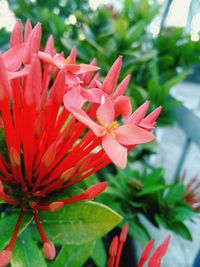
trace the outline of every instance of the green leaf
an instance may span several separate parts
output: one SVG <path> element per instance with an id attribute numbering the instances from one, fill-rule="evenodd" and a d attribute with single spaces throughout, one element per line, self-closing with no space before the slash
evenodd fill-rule
<path id="1" fill-rule="evenodd" d="M 96 267 L 105 267 L 106 265 L 106 261 L 107 259 L 105 247 L 103 242 L 102 239 L 98 239 L 100 240 L 97 240 L 94 250 L 91 256 L 91 257 L 94 262 Z"/>
<path id="2" fill-rule="evenodd" d="M 145 29 L 146 24 L 145 21 L 140 21 L 137 23 L 128 30 L 127 37 L 128 42 L 131 43 L 136 40 L 141 36 Z"/>
<path id="3" fill-rule="evenodd" d="M 50 240 L 57 244 L 70 245 L 80 245 L 97 239 L 103 236 L 122 221 L 122 217 L 112 210 L 106 206 L 102 204 L 94 202 L 81 202 L 75 204 L 67 205 L 59 211 L 55 212 L 41 212 L 39 215 L 43 227 Z"/>
<path id="4" fill-rule="evenodd" d="M 128 222 L 129 224 L 129 234 L 135 239 L 139 241 L 144 244 L 146 244 L 150 239 L 150 235 L 145 227 L 141 224 L 139 220 L 132 220 Z"/>
<path id="5" fill-rule="evenodd" d="M 94 249 L 95 245 L 95 241 L 80 245 L 67 245 L 63 246 L 56 259 L 52 264 L 49 264 L 50 267 L 77 267 L 84 266 L 84 264 L 91 254 Z"/>
<path id="6" fill-rule="evenodd" d="M 37 245 L 37 244 L 32 238 L 31 233 L 27 228 L 19 237 L 15 245 L 12 256 L 11 265 L 13 267 L 33 267 L 37 266 L 42 267 L 47 267 L 42 251 Z"/>
<path id="7" fill-rule="evenodd" d="M 148 186 L 147 188 L 147 186 L 139 192 L 135 194 L 138 196 L 141 196 L 151 194 L 162 190 L 166 188 L 166 186 L 164 185 L 155 185 L 151 186 Z"/>
<path id="8" fill-rule="evenodd" d="M 170 229 L 179 235 L 188 240 L 192 241 L 192 236 L 190 232 L 186 226 L 181 222 L 176 222 L 178 223 L 173 223 L 173 224 L 169 226 L 169 230 Z"/>
<path id="9" fill-rule="evenodd" d="M 174 210 L 175 214 L 174 215 L 176 221 L 182 221 L 191 219 L 195 214 L 191 208 L 189 207 L 176 207 Z"/>
<path id="10" fill-rule="evenodd" d="M 183 72 L 181 73 L 176 76 L 172 78 L 167 82 L 164 84 L 164 90 L 168 92 L 169 92 L 170 89 L 175 85 L 179 83 L 185 79 L 187 77 L 188 73 L 189 72 Z"/>
<path id="11" fill-rule="evenodd" d="M 164 228 L 167 228 L 167 224 L 164 219 L 163 221 L 163 217 L 162 219 L 157 213 L 155 216 L 155 219 L 158 225 Z"/>
<path id="12" fill-rule="evenodd" d="M 16 226 L 19 215 L 20 214 L 16 212 L 11 215 L 7 216 L 0 220 L 0 250 L 4 249 L 8 244 Z M 32 220 L 32 215 L 28 213 L 27 212 L 24 216 L 21 226 L 19 234 L 21 234 L 31 222 Z"/>
<path id="13" fill-rule="evenodd" d="M 185 193 L 185 188 L 183 184 L 177 184 L 171 188 L 166 196 L 166 200 L 168 204 L 176 205 L 177 203 L 182 201 Z"/>

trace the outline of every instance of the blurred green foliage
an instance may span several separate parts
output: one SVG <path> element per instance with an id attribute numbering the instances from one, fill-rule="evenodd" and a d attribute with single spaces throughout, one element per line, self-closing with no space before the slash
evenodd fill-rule
<path id="1" fill-rule="evenodd" d="M 78 50 L 78 61 L 90 62 L 93 57 L 97 58 L 97 63 L 102 69 L 102 73 L 104 76 L 118 55 L 123 55 L 123 69 L 120 78 L 121 79 L 128 73 L 132 73 L 132 79 L 128 93 L 130 94 L 134 108 L 138 107 L 141 104 L 147 99 L 151 100 L 152 108 L 159 105 L 163 105 L 163 111 L 159 119 L 160 124 L 169 124 L 174 120 L 171 111 L 178 103 L 169 97 L 169 92 L 172 87 L 183 80 L 187 75 L 192 65 L 199 62 L 200 56 L 200 43 L 190 41 L 190 36 L 185 33 L 183 29 L 178 28 L 166 28 L 162 27 L 162 31 L 155 36 L 152 35 L 149 30 L 155 18 L 159 13 L 160 7 L 147 0 L 124 0 L 122 11 L 116 11 L 112 5 L 103 6 L 94 11 L 90 8 L 87 0 L 68 1 L 64 0 L 57 1 L 57 0 L 48 1 L 48 5 L 41 0 L 30 1 L 14 0 L 9 0 L 10 7 L 23 22 L 29 17 L 34 24 L 38 21 L 41 21 L 43 25 L 43 45 L 47 39 L 49 34 L 52 33 L 55 39 L 55 45 L 58 51 L 65 51 L 66 56 L 74 44 Z M 70 24 L 70 15 L 74 16 Z"/>
<path id="2" fill-rule="evenodd" d="M 101 195 L 98 199 L 102 202 L 119 212 L 129 224 L 129 232 L 132 237 L 140 242 L 145 243 L 151 238 L 151 236 L 147 229 L 149 226 L 147 220 L 157 228 L 166 228 L 171 230 L 186 239 L 192 240 L 191 234 L 183 222 L 186 220 L 192 219 L 195 213 L 189 205 L 184 201 L 185 189 L 183 184 L 177 182 L 170 184 L 166 184 L 164 170 L 160 168 L 149 171 L 144 165 L 141 171 L 136 171 L 129 167 L 124 170 L 117 169 L 117 175 L 113 175 L 103 170 L 103 176 L 109 181 L 109 186 L 105 193 Z"/>

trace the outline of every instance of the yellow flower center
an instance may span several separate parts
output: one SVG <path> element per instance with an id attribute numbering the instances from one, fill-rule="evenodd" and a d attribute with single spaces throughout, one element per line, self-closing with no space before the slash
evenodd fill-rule
<path id="1" fill-rule="evenodd" d="M 115 121 L 110 124 L 109 125 L 102 120 L 98 117 L 97 116 L 97 120 L 100 125 L 105 127 L 107 132 L 110 133 L 111 133 L 120 125 L 116 122 L 118 121 Z"/>

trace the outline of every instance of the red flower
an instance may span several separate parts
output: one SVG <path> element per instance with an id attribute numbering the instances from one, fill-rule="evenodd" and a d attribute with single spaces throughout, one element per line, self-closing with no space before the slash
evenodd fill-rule
<path id="1" fill-rule="evenodd" d="M 112 125 L 106 126 L 106 132 L 114 130 L 118 137 L 118 142 L 123 145 L 127 151 L 137 144 L 150 141 L 154 136 L 149 132 L 154 126 L 155 121 L 160 112 L 160 108 L 146 117 L 148 101 L 134 113 L 130 114 L 130 100 L 123 95 L 131 77 L 127 76 L 112 94 L 117 81 L 121 66 L 121 58 L 116 61 L 101 85 L 93 74 L 98 68 L 94 66 L 94 60 L 91 65 L 76 64 L 76 50 L 73 49 L 66 63 L 62 54 L 57 55 L 53 45 L 53 37 L 49 38 L 44 52 L 39 51 L 41 35 L 41 25 L 37 24 L 34 29 L 28 20 L 23 37 L 21 21 L 18 21 L 11 36 L 9 51 L 0 56 L 0 125 L 4 132 L 7 149 L 7 157 L 0 154 L 0 197 L 9 204 L 20 207 L 21 211 L 14 233 L 7 248 L 0 253 L 0 266 L 5 266 L 9 261 L 26 208 L 32 210 L 38 231 L 44 244 L 43 251 L 47 259 L 53 259 L 55 255 L 55 249 L 53 245 L 48 239 L 42 228 L 38 215 L 39 210 L 55 211 L 63 207 L 63 205 L 85 200 L 91 200 L 105 190 L 108 182 L 103 182 L 92 186 L 79 195 L 53 202 L 46 202 L 45 198 L 55 191 L 64 189 L 76 184 L 104 167 L 113 160 L 110 150 L 101 147 L 102 135 L 96 136 L 93 128 L 75 114 L 73 108 L 87 115 L 91 122 L 97 112 L 99 119 L 106 121 L 106 112 Z M 71 96 L 71 108 L 69 105 L 63 106 L 63 99 L 69 98 L 69 92 L 80 92 L 80 96 L 85 100 L 80 104 L 84 111 L 80 109 L 79 102 Z M 114 118 L 120 115 L 128 118 L 124 125 L 115 130 Z M 102 97 L 111 101 L 105 105 L 99 102 Z M 118 148 L 119 144 L 115 142 L 112 146 L 113 151 Z M 124 128 L 128 138 L 128 143 L 124 141 Z M 126 164 L 126 157 L 118 161 L 123 162 L 122 167 Z M 117 111 L 111 116 L 107 106 L 111 107 L 112 112 Z M 105 130 L 105 124 L 100 128 Z M 13 65 L 8 62 L 12 59 Z M 62 67 L 59 62 L 64 63 Z M 72 81 L 79 81 L 77 84 Z M 12 70 L 12 75 L 8 74 Z M 97 122 L 92 122 L 94 126 Z"/>
<path id="2" fill-rule="evenodd" d="M 147 244 L 143 250 L 141 257 L 137 266 L 139 267 L 143 267 L 144 265 L 147 261 L 149 258 L 148 265 L 150 267 L 160 267 L 162 258 L 165 254 L 167 250 L 170 240 L 170 236 L 167 236 L 163 242 L 154 252 L 150 258 L 151 253 L 154 245 L 154 240 L 150 240 Z M 107 265 L 107 267 L 118 267 L 120 262 L 120 259 L 123 247 L 126 240 L 128 229 L 128 224 L 126 223 L 122 229 L 121 233 L 119 237 L 115 236 L 112 241 L 110 245 L 109 252 L 109 259 Z"/>

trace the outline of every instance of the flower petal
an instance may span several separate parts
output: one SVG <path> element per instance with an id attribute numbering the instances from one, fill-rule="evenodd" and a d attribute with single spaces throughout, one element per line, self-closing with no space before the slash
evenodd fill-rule
<path id="1" fill-rule="evenodd" d="M 30 66 L 28 65 L 27 64 L 24 68 L 16 72 L 7 72 L 8 80 L 11 80 L 16 78 L 21 77 L 28 75 L 30 70 Z"/>
<path id="2" fill-rule="evenodd" d="M 112 134 L 107 134 L 103 137 L 102 142 L 102 144 L 103 148 L 108 156 L 114 164 L 115 164 L 121 168 L 124 169 L 126 165 L 127 161 L 127 149 L 118 143 L 118 142 L 114 137 Z"/>
<path id="3" fill-rule="evenodd" d="M 119 56 L 115 62 L 113 64 L 105 78 L 102 86 L 102 90 L 109 94 L 113 91 L 116 85 L 118 79 L 122 64 L 122 56 Z"/>
<path id="4" fill-rule="evenodd" d="M 64 96 L 64 100 L 63 98 L 64 104 L 67 109 L 73 106 L 74 107 L 81 108 L 83 105 L 85 101 L 83 97 L 81 95 L 80 88 L 76 87 L 72 87 Z"/>
<path id="5" fill-rule="evenodd" d="M 146 131 L 134 125 L 126 124 L 127 125 L 123 125 L 117 128 L 115 131 L 116 138 L 119 143 L 125 145 L 133 145 L 146 143 L 154 139 L 156 137 L 151 133 Z"/>
<path id="6" fill-rule="evenodd" d="M 147 112 L 149 107 L 150 101 L 147 100 L 147 101 L 134 111 L 131 115 L 126 121 L 125 123 L 128 124 L 133 124 L 138 125 L 144 118 Z"/>
<path id="7" fill-rule="evenodd" d="M 104 131 L 105 131 L 104 127 L 102 127 L 93 121 L 82 109 L 77 109 L 79 108 L 73 107 L 71 106 L 69 109 L 70 111 L 76 118 L 78 120 L 84 124 L 88 127 L 94 132 L 96 136 L 102 136 Z M 65 101 L 64 99 L 64 103 L 65 105 Z"/>
<path id="8" fill-rule="evenodd" d="M 104 94 L 102 97 L 101 102 L 101 104 L 99 108 L 98 108 L 96 113 L 98 118 L 102 121 L 109 125 L 110 124 L 114 121 L 114 117 L 115 113 L 114 108 L 114 104 L 112 100 L 111 100 L 109 96 Z"/>
<path id="9" fill-rule="evenodd" d="M 7 51 L 7 52 L 3 54 L 3 60 L 4 60 L 7 71 L 14 71 L 18 70 L 21 66 L 23 60 L 24 50 L 24 44 L 19 44 L 21 45 L 15 46 Z"/>
<path id="10" fill-rule="evenodd" d="M 121 115 L 126 118 L 126 117 L 130 116 L 130 115 L 132 111 L 132 107 L 130 98 L 127 96 L 120 96 L 115 99 L 115 108 L 116 116 Z"/>
<path id="11" fill-rule="evenodd" d="M 85 99 L 90 102 L 95 103 L 101 103 L 101 99 L 103 95 L 104 94 L 102 90 L 95 88 L 86 90 L 82 88 L 81 90 L 81 94 L 84 98 Z"/>
<path id="12" fill-rule="evenodd" d="M 116 89 L 113 95 L 113 99 L 117 98 L 119 96 L 123 95 L 125 92 L 127 88 L 130 81 L 131 76 L 129 73 L 121 82 Z"/>

